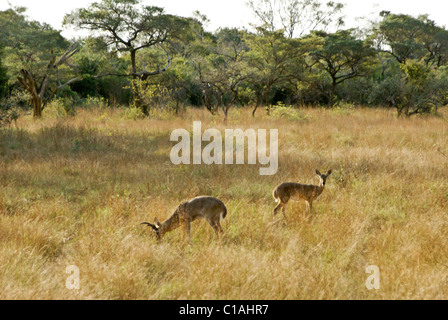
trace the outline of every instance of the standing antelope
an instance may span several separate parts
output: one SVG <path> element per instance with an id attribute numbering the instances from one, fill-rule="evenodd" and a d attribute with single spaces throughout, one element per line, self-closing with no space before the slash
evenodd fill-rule
<path id="1" fill-rule="evenodd" d="M 322 193 L 325 188 L 326 180 L 333 170 L 330 170 L 325 174 L 320 173 L 320 171 L 316 169 L 316 173 L 320 178 L 320 182 L 318 186 L 314 185 L 307 185 L 296 183 L 283 183 L 274 188 L 273 192 L 273 196 L 276 202 L 280 203 L 275 207 L 274 212 L 275 216 L 281 208 L 283 214 L 286 220 L 285 209 L 286 205 L 290 199 L 297 200 L 301 199 L 305 200 L 309 208 L 310 214 L 312 210 L 312 202 Z"/>
<path id="2" fill-rule="evenodd" d="M 225 218 L 228 210 L 222 201 L 214 197 L 204 196 L 200 196 L 180 204 L 171 217 L 161 223 L 155 217 L 154 224 L 147 222 L 143 222 L 140 224 L 145 224 L 151 227 L 155 233 L 159 241 L 161 240 L 164 234 L 177 228 L 182 225 L 183 225 L 188 236 L 189 243 L 191 239 L 190 232 L 191 226 L 191 222 L 197 219 L 204 218 L 211 226 L 217 235 L 222 234 L 223 231 L 220 225 L 220 218 Z"/>

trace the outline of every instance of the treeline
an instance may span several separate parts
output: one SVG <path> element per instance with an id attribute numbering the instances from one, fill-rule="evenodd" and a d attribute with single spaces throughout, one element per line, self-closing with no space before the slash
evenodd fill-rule
<path id="1" fill-rule="evenodd" d="M 85 9 L 78 9 L 64 17 L 64 27 L 90 31 L 89 38 L 66 39 L 48 24 L 30 20 L 26 15 L 26 8 L 13 8 L 0 12 L 0 88 L 1 110 L 0 121 L 17 116 L 17 109 L 32 107 L 33 116 L 39 117 L 50 102 L 57 98 L 68 111 L 85 103 L 86 99 L 98 98 L 110 105 L 126 105 L 147 116 L 153 110 L 164 109 L 174 113 L 187 106 L 206 107 L 212 114 L 221 110 L 226 120 L 229 107 L 252 106 L 254 115 L 259 106 L 267 107 L 268 113 L 272 106 L 325 106 L 329 108 L 343 104 L 393 107 L 399 115 L 410 116 L 414 114 L 434 113 L 447 103 L 448 77 L 448 31 L 424 15 L 416 17 L 382 11 L 378 20 L 367 28 L 343 29 L 343 5 L 335 2 L 321 3 L 316 0 L 252 0 L 247 2 L 260 22 L 250 29 L 222 28 L 212 33 L 205 30 L 209 20 L 198 11 L 188 18 L 167 14 L 162 8 L 142 5 L 139 0 L 102 0 Z"/>

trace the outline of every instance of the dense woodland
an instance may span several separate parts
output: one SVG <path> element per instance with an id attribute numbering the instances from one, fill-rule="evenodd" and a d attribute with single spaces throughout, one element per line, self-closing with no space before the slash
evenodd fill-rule
<path id="1" fill-rule="evenodd" d="M 434 113 L 447 103 L 448 81 L 448 31 L 424 15 L 416 17 L 384 11 L 366 27 L 344 29 L 344 5 L 334 2 L 322 3 L 316 0 L 252 0 L 247 2 L 259 22 L 244 29 L 222 28 L 212 32 L 207 31 L 208 18 L 197 11 L 190 17 L 175 16 L 165 12 L 163 8 L 144 5 L 140 0 L 103 0 L 65 15 L 63 27 L 75 30 L 89 30 L 89 36 L 66 40 L 59 31 L 44 22 L 33 21 L 27 17 L 26 8 L 16 7 L 0 12 L 0 89 L 1 121 L 6 124 L 24 113 L 31 113 L 36 117 L 41 117 L 47 106 L 56 101 L 70 114 L 81 108 L 97 103 L 128 108 L 142 118 L 160 110 L 176 113 L 187 107 L 206 107 L 212 114 L 219 113 L 226 119 L 230 107 L 251 106 L 254 116 L 260 106 L 269 113 L 274 108 L 312 106 L 328 108 L 362 106 L 395 108 L 398 115 L 410 116 L 416 114 Z"/>

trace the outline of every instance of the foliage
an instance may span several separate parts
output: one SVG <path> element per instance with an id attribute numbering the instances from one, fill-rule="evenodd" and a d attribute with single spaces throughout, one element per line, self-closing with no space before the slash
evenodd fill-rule
<path id="1" fill-rule="evenodd" d="M 369 103 L 373 105 L 380 105 L 393 107 L 401 103 L 402 95 L 405 89 L 405 81 L 403 77 L 402 73 L 399 68 L 398 71 L 393 73 L 389 73 L 385 78 L 378 81 L 373 82 L 372 88 L 370 92 L 369 99 Z"/>
<path id="2" fill-rule="evenodd" d="M 300 121 L 306 120 L 306 118 L 300 111 L 300 110 L 291 106 L 283 105 L 282 103 L 278 103 L 277 105 L 271 107 L 270 116 L 271 114 L 272 118 L 279 119 L 281 119 L 279 118 L 291 120 Z"/>
<path id="3" fill-rule="evenodd" d="M 332 1 L 325 3 L 315 0 L 252 0 L 247 2 L 259 19 L 260 24 L 251 29 L 222 28 L 210 33 L 205 29 L 211 20 L 197 10 L 190 19 L 166 13 L 163 8 L 145 5 L 139 0 L 102 0 L 64 16 L 64 25 L 89 30 L 91 34 L 72 45 L 49 25 L 30 20 L 26 17 L 24 8 L 14 8 L 0 12 L 0 33 L 4 49 L 0 51 L 0 97 L 22 86 L 28 91 L 36 116 L 54 97 L 66 112 L 73 113 L 76 106 L 87 106 L 91 98 L 100 99 L 105 106 L 125 105 L 140 108 L 143 114 L 178 114 L 188 106 L 205 107 L 214 114 L 222 111 L 225 121 L 232 106 L 252 105 L 254 115 L 259 106 L 266 106 L 268 113 L 274 111 L 272 106 L 316 106 L 325 105 L 330 108 L 343 104 L 354 105 L 387 106 L 396 108 L 399 115 L 434 113 L 447 102 L 446 92 L 448 53 L 448 31 L 424 15 L 418 17 L 382 11 L 380 21 L 367 30 L 354 29 L 340 30 L 343 20 L 343 4 Z M 77 97 L 65 97 L 57 92 L 67 86 Z"/>
<path id="4" fill-rule="evenodd" d="M 375 32 L 378 47 L 381 51 L 385 51 L 391 55 L 400 63 L 405 63 L 407 59 L 420 59 L 424 54 L 424 49 L 418 39 L 423 35 L 426 30 L 427 24 L 425 21 L 426 17 L 414 18 L 410 16 L 402 14 L 391 14 L 387 12 L 382 12 L 383 19 Z M 384 49 L 385 45 L 390 49 Z"/>
<path id="5" fill-rule="evenodd" d="M 397 107 L 399 117 L 402 114 L 408 117 L 414 114 L 419 114 L 432 113 L 436 112 L 438 108 L 446 103 L 446 99 L 448 88 L 446 69 L 437 72 L 429 67 L 421 61 L 410 61 L 402 66 L 406 79 L 405 91 L 403 97 L 403 103 Z"/>
<path id="6" fill-rule="evenodd" d="M 124 112 L 125 118 L 132 120 L 134 120 L 141 119 L 145 117 L 145 115 L 140 108 L 133 106 L 129 106 L 131 107 L 126 108 Z"/>
<path id="7" fill-rule="evenodd" d="M 348 115 L 352 114 L 355 110 L 355 105 L 351 103 L 348 103 L 344 101 L 339 101 L 335 107 L 331 109 L 331 111 L 333 114 L 342 115 Z"/>
<path id="8" fill-rule="evenodd" d="M 88 97 L 82 99 L 82 104 L 85 108 L 90 109 L 98 108 L 99 110 L 107 109 L 108 105 L 106 100 L 104 97 L 86 96 Z"/>
<path id="9" fill-rule="evenodd" d="M 399 116 L 403 115 L 407 117 L 417 114 L 433 113 L 437 112 L 438 108 L 447 104 L 448 80 L 448 76 L 446 67 L 441 68 L 436 70 L 428 66 L 424 61 L 410 60 L 408 59 L 406 63 L 401 65 L 395 74 L 389 75 L 383 80 L 376 83 L 372 91 L 371 98 L 371 102 L 378 103 L 385 103 L 390 106 L 396 108 Z"/>
<path id="10" fill-rule="evenodd" d="M 13 122 L 15 123 L 18 118 L 24 113 L 23 111 L 27 105 L 30 99 L 29 94 L 25 91 L 20 90 L 13 88 L 4 99 L 0 100 L 0 127 L 2 126 L 11 124 Z"/>
<path id="11" fill-rule="evenodd" d="M 252 74 L 252 69 L 248 66 L 246 57 L 249 50 L 248 46 L 244 38 L 245 32 L 235 29 L 224 28 L 219 30 L 216 34 L 215 42 L 201 42 L 202 49 L 200 54 L 196 54 L 193 59 L 193 64 L 199 77 L 204 103 L 209 110 L 213 113 L 220 107 L 224 115 L 224 121 L 227 121 L 228 110 L 231 105 L 238 102 L 240 92 L 244 87 L 245 82 L 249 80 Z"/>
<path id="12" fill-rule="evenodd" d="M 5 65 L 4 66 L 5 54 L 4 56 L 3 48 L 1 42 L 0 43 L 0 101 L 6 96 L 8 88 L 8 81 L 9 79 L 7 73 L 7 69 Z"/>
<path id="13" fill-rule="evenodd" d="M 11 74 L 11 78 L 16 78 L 19 84 L 23 86 L 29 93 L 33 107 L 33 116 L 40 117 L 45 106 L 56 93 L 60 89 L 74 81 L 70 68 L 65 66 L 68 62 L 72 55 L 76 53 L 78 49 L 76 43 L 69 44 L 67 40 L 63 38 L 59 31 L 55 30 L 47 24 L 28 20 L 24 13 L 25 8 L 16 8 L 0 12 L 0 33 L 6 46 L 8 69 Z"/>
<path id="14" fill-rule="evenodd" d="M 333 28 L 338 28 L 344 24 L 344 19 L 342 12 L 344 5 L 343 3 L 331 1 L 325 3 L 315 0 L 248 0 L 247 3 L 261 24 L 259 26 L 271 31 L 275 31 L 282 30 L 287 38 L 291 38 L 304 36 L 312 31 L 319 30 L 327 30 Z"/>
<path id="15" fill-rule="evenodd" d="M 327 73 L 331 79 L 328 92 L 322 92 L 328 96 L 328 106 L 333 107 L 336 86 L 347 80 L 362 76 L 367 72 L 367 64 L 375 53 L 369 45 L 360 39 L 356 39 L 353 34 L 353 30 L 342 30 L 335 33 L 330 34 L 322 32 L 315 32 L 305 40 L 307 44 L 314 48 L 309 51 L 308 58 L 308 65 L 311 70 L 316 69 L 319 73 L 323 71 Z"/>
<path id="16" fill-rule="evenodd" d="M 173 63 L 172 67 L 152 81 L 151 83 L 157 84 L 161 87 L 165 88 L 168 95 L 176 104 L 183 104 L 197 106 L 201 106 L 203 102 L 202 99 L 202 85 L 200 81 L 195 68 L 193 62 L 183 57 L 173 57 Z"/>
<path id="17" fill-rule="evenodd" d="M 258 27 L 256 34 L 246 34 L 246 40 L 250 49 L 248 53 L 248 65 L 254 70 L 251 76 L 252 89 L 256 92 L 257 99 L 255 108 L 253 112 L 254 114 L 257 108 L 262 102 L 266 105 L 271 105 L 275 87 L 285 88 L 298 80 L 303 71 L 303 59 L 305 52 L 304 47 L 298 39 L 287 39 L 281 31 L 270 31 L 264 28 Z"/>
<path id="18" fill-rule="evenodd" d="M 104 42 L 97 38 L 88 37 L 82 41 L 82 47 L 73 60 L 75 65 L 76 72 L 80 77 L 80 79 L 71 84 L 70 88 L 77 93 L 83 98 L 97 96 L 102 96 L 106 98 L 109 104 L 128 104 L 130 99 L 130 89 L 129 91 L 130 80 L 126 77 L 105 76 L 108 74 L 117 74 L 124 73 L 129 67 L 129 61 L 115 53 L 107 50 L 107 46 Z"/>
<path id="19" fill-rule="evenodd" d="M 129 54 L 130 60 L 130 72 L 117 74 L 121 76 L 127 76 L 132 77 L 132 88 L 135 105 L 142 108 L 142 112 L 147 115 L 148 111 L 145 104 L 140 104 L 140 98 L 138 87 L 139 79 L 144 81 L 149 77 L 165 72 L 171 64 L 171 58 L 164 44 L 174 39 L 180 39 L 189 35 L 189 21 L 183 18 L 172 15 L 165 14 L 163 8 L 152 6 L 141 5 L 141 0 L 104 0 L 92 4 L 87 8 L 78 9 L 65 16 L 64 25 L 72 25 L 78 28 L 83 28 L 95 33 L 109 48 L 119 52 Z M 159 45 L 165 51 L 167 60 L 165 67 L 159 67 L 154 71 L 149 71 L 145 69 L 138 71 L 139 67 L 137 59 L 137 52 Z"/>

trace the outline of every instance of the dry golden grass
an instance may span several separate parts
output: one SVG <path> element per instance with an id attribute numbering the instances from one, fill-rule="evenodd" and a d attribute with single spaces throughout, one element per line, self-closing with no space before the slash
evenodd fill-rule
<path id="1" fill-rule="evenodd" d="M 224 131 L 220 116 L 214 117 L 204 111 L 190 110 L 178 118 L 163 120 L 127 120 L 120 110 L 80 110 L 75 118 L 58 118 L 49 109 L 42 120 L 21 117 L 16 127 L 0 129 L 0 299 L 437 299 L 448 299 L 448 160 L 433 147 L 437 143 L 442 150 L 447 150 L 448 125 L 443 116 L 397 119 L 391 111 L 360 109 L 352 111 L 301 110 L 301 118 L 291 119 L 266 117 L 260 111 L 253 120 L 249 110 L 232 109 L 227 128 L 279 128 L 279 170 L 275 176 L 259 176 L 258 165 L 172 165 L 168 156 L 173 143 L 169 141 L 170 132 L 177 127 L 191 130 L 192 120 L 201 120 L 203 129 L 214 127 Z M 158 245 L 150 231 L 139 222 L 167 218 L 181 201 L 203 194 L 219 197 L 226 203 L 229 214 L 223 222 L 224 236 L 220 242 L 204 220 L 192 223 L 192 244 L 184 244 L 181 228 L 171 232 Z M 282 181 L 317 183 L 314 168 L 333 170 L 325 191 L 314 204 L 314 219 L 308 219 L 303 202 L 292 202 L 288 208 L 289 224 L 274 223 L 272 189 Z M 368 290 L 365 285 L 367 264 L 380 267 L 380 290 Z M 65 286 L 67 265 L 77 265 L 80 270 L 80 290 L 68 290 Z"/>

